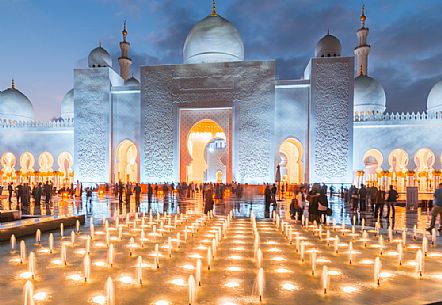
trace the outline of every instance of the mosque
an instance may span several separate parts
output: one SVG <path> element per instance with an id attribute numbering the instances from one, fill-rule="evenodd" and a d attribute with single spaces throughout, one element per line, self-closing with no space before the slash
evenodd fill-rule
<path id="1" fill-rule="evenodd" d="M 368 74 L 368 59 L 371 48 L 367 40 L 369 30 L 363 9 L 360 20 L 362 26 L 356 31 L 358 42 L 353 54 L 341 54 L 341 44 L 338 38 L 329 33 L 320 39 L 302 77 L 295 80 L 278 80 L 275 74 L 276 61 L 246 61 L 244 46 L 240 34 L 233 24 L 218 14 L 214 3 L 212 12 L 193 27 L 184 44 L 182 65 L 140 66 L 140 81 L 131 76 L 130 46 L 125 23 L 120 44 L 119 71 L 112 70 L 112 57 L 101 45 L 90 52 L 87 67 L 74 70 L 73 89 L 66 93 L 61 105 L 61 120 L 46 122 L 35 122 L 32 102 L 14 85 L 0 93 L 1 183 L 54 180 L 57 186 L 78 180 L 84 183 L 106 183 L 120 181 L 160 182 L 171 181 L 263 183 L 274 181 L 276 169 L 279 164 L 282 179 L 290 184 L 305 182 L 348 183 L 393 184 L 402 192 L 406 186 L 417 186 L 422 193 L 433 190 L 441 175 L 442 147 L 442 81 L 435 84 L 428 96 L 426 111 L 402 114 L 386 113 L 386 97 L 382 85 Z"/>

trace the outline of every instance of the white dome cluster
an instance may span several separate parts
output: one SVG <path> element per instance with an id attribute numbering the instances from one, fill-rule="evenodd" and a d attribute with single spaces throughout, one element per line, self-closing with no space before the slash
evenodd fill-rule
<path id="1" fill-rule="evenodd" d="M 183 50 L 183 60 L 185 64 L 211 63 L 220 62 L 244 61 L 244 46 L 239 32 L 229 21 L 216 14 L 211 14 L 196 24 L 189 33 L 186 39 Z"/>

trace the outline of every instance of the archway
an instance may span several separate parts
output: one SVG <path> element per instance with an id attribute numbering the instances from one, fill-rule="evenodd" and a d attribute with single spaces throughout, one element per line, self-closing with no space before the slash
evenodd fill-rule
<path id="1" fill-rule="evenodd" d="M 426 148 L 422 148 L 417 151 L 414 157 L 414 162 L 416 166 L 417 181 L 418 185 L 420 191 L 427 192 L 433 191 L 434 187 L 433 180 L 433 167 L 436 161 L 435 155 L 430 149 Z"/>
<path id="2" fill-rule="evenodd" d="M 70 184 L 72 181 L 71 177 L 73 173 L 73 159 L 72 155 L 68 152 L 62 152 L 58 157 L 58 167 L 59 165 L 58 171 L 62 174 L 63 178 L 63 182 L 66 184 Z"/>
<path id="3" fill-rule="evenodd" d="M 224 157 L 226 150 L 226 140 L 219 138 L 217 138 L 212 140 L 206 145 L 205 150 L 205 159 L 207 167 L 204 180 L 206 182 L 218 182 L 216 183 L 226 182 L 226 167 L 225 165 L 226 161 Z"/>
<path id="4" fill-rule="evenodd" d="M 382 154 L 379 150 L 375 149 L 369 149 L 364 155 L 363 160 L 365 168 L 366 183 L 373 185 L 378 185 L 378 180 L 377 175 L 381 170 L 382 172 L 383 156 Z"/>
<path id="5" fill-rule="evenodd" d="M 118 146 L 116 152 L 116 157 L 117 161 L 115 175 L 115 181 L 122 181 L 123 183 L 132 182 L 138 181 L 138 161 L 137 163 L 138 151 L 136 145 L 132 141 L 128 140 L 123 140 Z"/>
<path id="6" fill-rule="evenodd" d="M 48 152 L 43 152 L 39 157 L 39 171 L 42 172 L 53 172 L 53 168 L 54 160 L 52 155 Z"/>
<path id="7" fill-rule="evenodd" d="M 302 161 L 303 151 L 302 145 L 297 139 L 293 138 L 288 138 L 281 144 L 279 148 L 280 160 L 279 164 L 280 166 L 281 176 L 282 180 L 289 184 L 297 184 L 303 182 L 303 165 Z"/>
<path id="8" fill-rule="evenodd" d="M 15 171 L 16 159 L 15 155 L 10 152 L 9 152 L 2 154 L 1 162 L 3 170 L 3 175 L 6 176 L 6 181 L 11 182 L 13 178 L 14 176 L 15 178 Z"/>
<path id="9" fill-rule="evenodd" d="M 20 157 L 20 164 L 21 168 L 20 169 L 21 173 L 25 175 L 29 173 L 34 171 L 35 159 L 31 152 L 24 152 Z"/>
<path id="10" fill-rule="evenodd" d="M 405 191 L 406 184 L 406 176 L 407 168 L 409 161 L 408 153 L 404 150 L 399 148 L 394 150 L 389 154 L 388 161 L 390 166 L 389 170 L 390 174 L 386 179 L 385 190 L 389 184 L 393 185 L 399 192 Z"/>
<path id="11" fill-rule="evenodd" d="M 210 142 L 216 143 L 215 139 L 224 142 L 222 149 L 226 148 L 225 147 L 226 136 L 223 129 L 214 120 L 203 119 L 192 126 L 187 137 L 187 149 L 191 158 L 191 162 L 187 167 L 187 181 L 192 182 L 201 183 L 207 181 L 207 176 L 208 164 L 206 158 L 206 148 Z M 222 154 L 217 156 L 217 159 L 225 169 L 225 166 L 222 161 Z M 216 171 L 221 168 L 217 168 L 215 171 L 215 176 L 212 182 L 216 182 Z"/>

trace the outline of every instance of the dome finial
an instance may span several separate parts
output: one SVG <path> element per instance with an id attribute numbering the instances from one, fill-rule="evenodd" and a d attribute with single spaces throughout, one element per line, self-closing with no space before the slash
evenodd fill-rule
<path id="1" fill-rule="evenodd" d="M 123 41 L 126 42 L 127 32 L 126 24 L 126 20 L 124 20 L 124 25 L 122 33 L 123 35 Z"/>
<path id="2" fill-rule="evenodd" d="M 213 0 L 212 3 L 212 11 L 211 16 L 217 16 L 216 1 L 217 0 Z"/>
<path id="3" fill-rule="evenodd" d="M 366 16 L 365 15 L 365 4 L 362 5 L 362 10 L 360 18 L 362 27 L 365 27 Z"/>
<path id="4" fill-rule="evenodd" d="M 15 88 L 15 82 L 13 78 L 12 77 L 11 87 L 14 91 Z"/>

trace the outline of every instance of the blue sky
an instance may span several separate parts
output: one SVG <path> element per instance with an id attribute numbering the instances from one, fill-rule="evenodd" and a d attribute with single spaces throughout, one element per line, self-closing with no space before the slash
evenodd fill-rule
<path id="1" fill-rule="evenodd" d="M 187 34 L 195 23 L 210 13 L 212 0 L 0 0 L 0 26 L 2 33 L 0 68 L 0 91 L 10 86 L 11 78 L 15 78 L 16 86 L 32 100 L 38 120 L 48 120 L 59 115 L 59 105 L 65 92 L 72 88 L 73 68 L 85 67 L 88 53 L 101 41 L 104 47 L 116 58 L 119 52 L 118 43 L 121 39 L 121 26 L 126 17 L 128 25 L 128 39 L 132 45 L 130 54 L 134 61 L 133 72 L 138 75 L 139 65 L 160 64 L 176 64 L 182 62 L 182 47 Z M 404 0 L 398 1 L 366 0 L 367 25 L 370 29 L 368 40 L 372 47 L 369 63 L 369 75 L 378 79 L 385 88 L 387 95 L 387 111 L 421 111 L 426 109 L 426 98 L 433 84 L 442 79 L 442 17 L 442 0 Z M 244 40 L 246 60 L 277 59 L 277 75 L 282 79 L 299 78 L 313 52 L 316 43 L 328 30 L 342 41 L 344 55 L 353 55 L 353 49 L 357 41 L 355 32 L 359 26 L 360 9 L 363 2 L 358 0 L 218 0 L 218 13 L 236 25 Z"/>

